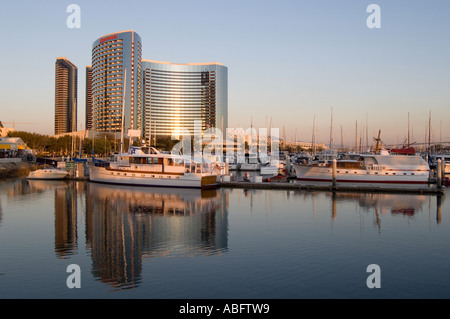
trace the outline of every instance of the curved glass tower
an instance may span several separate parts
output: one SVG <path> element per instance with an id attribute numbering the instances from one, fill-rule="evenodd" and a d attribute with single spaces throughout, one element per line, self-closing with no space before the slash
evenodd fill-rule
<path id="1" fill-rule="evenodd" d="M 122 119 L 122 107 L 124 110 L 124 133 L 126 134 L 129 129 L 137 130 L 141 129 L 142 119 L 141 101 L 142 85 L 141 77 L 142 73 L 141 65 L 142 61 L 142 48 L 140 36 L 134 31 L 123 31 L 106 35 L 98 39 L 92 45 L 92 128 L 96 131 L 121 132 Z M 125 92 L 125 97 L 124 108 L 123 105 L 123 98 Z M 126 77 L 126 86 L 124 82 Z"/>
<path id="2" fill-rule="evenodd" d="M 143 121 L 143 129 L 144 137 L 152 142 L 152 138 L 165 137 L 178 134 L 183 129 L 187 129 L 194 135 L 194 121 L 201 121 L 202 132 L 209 128 L 215 127 L 225 133 L 228 123 L 227 90 L 227 68 L 219 63 L 195 63 L 181 64 L 148 60 L 142 60 L 143 80 L 143 106 L 145 115 Z"/>

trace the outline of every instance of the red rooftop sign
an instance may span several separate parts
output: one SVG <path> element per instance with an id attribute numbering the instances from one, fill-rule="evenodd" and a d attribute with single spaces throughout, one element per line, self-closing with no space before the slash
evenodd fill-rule
<path id="1" fill-rule="evenodd" d="M 117 34 L 116 34 L 106 37 L 100 39 L 100 43 L 104 43 L 103 42 L 115 39 L 117 39 Z"/>

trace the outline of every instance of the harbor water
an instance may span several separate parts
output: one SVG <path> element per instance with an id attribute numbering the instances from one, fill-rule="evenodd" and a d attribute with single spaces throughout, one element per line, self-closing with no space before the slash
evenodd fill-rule
<path id="1" fill-rule="evenodd" d="M 445 195 L 318 192 L 309 191 L 220 188 L 216 190 L 174 189 L 104 185 L 85 181 L 37 181 L 15 178 L 0 182 L 0 298 L 77 298 L 225 299 L 345 299 L 450 298 L 450 204 Z M 380 288 L 368 287 L 369 265 L 378 265 Z M 79 288 L 68 288 L 71 264 L 79 267 Z"/>

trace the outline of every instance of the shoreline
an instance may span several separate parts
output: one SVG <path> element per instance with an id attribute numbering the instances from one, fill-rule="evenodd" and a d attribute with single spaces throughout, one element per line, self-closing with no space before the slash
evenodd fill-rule
<path id="1" fill-rule="evenodd" d="M 0 162 L 0 177 L 1 179 L 6 178 L 16 177 L 20 177 L 28 175 L 29 172 L 36 169 L 37 168 L 36 164 L 31 163 L 29 162 L 22 161 L 18 162 Z"/>

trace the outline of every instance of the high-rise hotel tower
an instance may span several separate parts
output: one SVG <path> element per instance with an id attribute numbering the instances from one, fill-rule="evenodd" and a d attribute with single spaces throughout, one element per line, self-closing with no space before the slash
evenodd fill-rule
<path id="1" fill-rule="evenodd" d="M 194 135 L 194 121 L 200 121 L 202 131 L 214 127 L 218 128 L 225 132 L 228 124 L 228 107 L 227 68 L 219 63 L 190 63 L 184 64 L 154 61 L 142 59 L 142 46 L 140 36 L 133 31 L 123 31 L 106 35 L 93 42 L 92 55 L 92 129 L 96 131 L 120 132 L 122 120 L 122 105 L 124 100 L 124 124 L 123 131 L 126 135 L 129 129 L 140 130 L 141 136 L 151 143 L 154 138 L 176 135 L 187 128 Z M 124 82 L 126 77 L 126 86 Z"/>
<path id="2" fill-rule="evenodd" d="M 98 39 L 93 43 L 92 54 L 92 129 L 96 131 L 120 132 L 122 128 L 122 108 L 124 109 L 123 116 L 124 127 L 123 128 L 125 135 L 129 129 L 137 130 L 141 129 L 142 120 L 141 97 L 141 80 L 142 72 L 141 67 L 142 59 L 141 55 L 142 49 L 140 36 L 135 32 L 131 30 L 108 34 Z"/>
<path id="3" fill-rule="evenodd" d="M 209 128 L 218 128 L 225 134 L 228 123 L 227 102 L 227 68 L 219 63 L 191 63 L 183 64 L 146 60 L 142 61 L 143 76 L 144 136 L 147 140 L 160 137 L 173 135 L 178 136 L 186 129 L 193 135 L 195 121 L 201 124 L 202 132 Z"/>
<path id="4" fill-rule="evenodd" d="M 67 59 L 63 57 L 58 57 L 55 63 L 55 117 L 54 128 L 55 134 L 59 134 L 71 132 L 75 132 L 77 129 L 77 67 Z"/>

